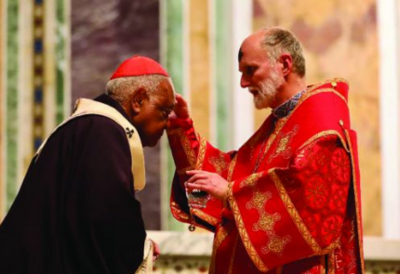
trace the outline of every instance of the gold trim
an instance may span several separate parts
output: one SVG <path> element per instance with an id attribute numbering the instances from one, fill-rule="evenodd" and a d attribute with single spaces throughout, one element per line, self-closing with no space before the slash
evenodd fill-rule
<path id="1" fill-rule="evenodd" d="M 176 136 L 180 139 L 182 147 L 185 153 L 189 163 L 190 167 L 192 167 L 193 168 L 196 162 L 196 155 L 194 151 L 191 146 L 190 142 L 183 129 L 179 128 L 175 128 L 177 129 L 172 129 L 167 131 L 167 134 L 170 136 Z"/>
<path id="2" fill-rule="evenodd" d="M 328 257 L 328 274 L 335 274 L 336 270 L 335 272 L 335 255 L 332 253 L 331 253 L 327 255 Z"/>
<path id="3" fill-rule="evenodd" d="M 327 130 L 318 133 L 313 136 L 300 146 L 298 149 L 299 150 L 303 149 L 303 148 L 316 140 L 322 137 L 325 137 L 331 135 L 336 135 L 340 140 L 342 144 L 342 145 L 347 152 L 351 152 L 350 151 L 347 145 L 347 144 L 340 133 L 338 131 L 334 130 Z"/>
<path id="4" fill-rule="evenodd" d="M 257 162 L 255 167 L 253 171 L 253 173 L 256 173 L 257 172 L 260 165 L 263 161 L 265 156 L 271 147 L 277 137 L 284 126 L 288 120 L 288 118 L 291 116 L 288 116 L 277 121 L 277 123 L 273 131 L 269 137 L 267 143 L 263 152 L 262 153 L 262 157 Z"/>
<path id="5" fill-rule="evenodd" d="M 212 254 L 210 262 L 209 271 L 209 273 L 215 273 L 215 263 L 216 263 L 215 259 L 217 251 L 222 242 L 224 241 L 229 234 L 232 228 L 228 229 L 225 224 L 225 226 L 220 226 L 215 235 L 215 238 L 213 242 L 213 247 Z"/>
<path id="6" fill-rule="evenodd" d="M 204 163 L 205 155 L 206 153 L 207 141 L 199 135 L 198 136 L 200 145 L 199 149 L 198 158 L 197 156 L 196 166 L 195 166 L 197 170 L 201 170 Z"/>
<path id="7" fill-rule="evenodd" d="M 343 100 L 348 108 L 348 105 L 346 99 L 339 93 L 333 89 L 332 88 L 318 89 L 320 90 L 316 89 L 327 83 L 324 83 L 319 85 L 313 86 L 311 86 L 309 90 L 304 93 L 303 94 L 300 99 L 298 103 L 294 109 L 289 115 L 289 116 L 279 119 L 277 123 L 275 128 L 271 134 L 268 140 L 268 142 L 264 151 L 264 155 L 267 153 L 271 146 L 274 142 L 277 136 L 278 136 L 282 129 L 290 119 L 295 112 L 302 104 L 304 102 L 308 99 L 315 95 L 322 93 L 329 93 L 329 92 L 333 93 Z M 256 172 L 257 170 L 253 171 Z"/>
<path id="8" fill-rule="evenodd" d="M 355 202 L 356 214 L 358 238 L 359 248 L 359 252 L 361 264 L 361 273 L 365 273 L 364 257 L 363 250 L 362 236 L 361 227 L 361 215 L 359 210 L 360 206 L 358 194 L 357 182 L 355 166 L 354 155 L 352 144 L 349 132 L 346 128 L 345 133 L 348 143 L 350 150 L 350 156 L 352 165 L 353 181 L 354 194 Z"/>
<path id="9" fill-rule="evenodd" d="M 298 104 L 295 108 L 291 114 L 292 116 L 292 114 L 297 107 L 298 106 L 303 102 L 312 96 L 322 93 L 327 93 L 331 92 L 338 96 L 341 99 L 346 103 L 346 106 L 348 106 L 348 103 L 345 97 L 338 92 L 332 88 L 326 88 L 322 89 L 318 89 L 314 91 L 314 89 L 311 91 L 305 92 L 301 98 Z"/>
<path id="10" fill-rule="evenodd" d="M 337 248 L 340 246 L 340 237 L 339 235 L 338 239 L 337 239 L 331 243 L 328 247 L 324 248 L 322 253 L 328 253 L 332 252 Z"/>
<path id="11" fill-rule="evenodd" d="M 230 231 L 225 227 L 227 226 L 220 226 L 215 237 L 214 243 L 214 247 L 215 251 L 218 249 L 221 244 L 225 239 L 229 233 Z"/>
<path id="12" fill-rule="evenodd" d="M 194 214 L 198 217 L 212 225 L 215 226 L 218 224 L 218 219 L 202 211 L 195 208 L 194 208 L 191 209 L 193 215 Z"/>
<path id="13" fill-rule="evenodd" d="M 329 83 L 336 82 L 336 83 L 340 82 L 345 83 L 350 89 L 349 84 L 350 83 L 346 80 L 342 78 L 338 77 L 339 78 L 328 79 L 322 82 L 312 85 L 307 89 L 313 91 L 314 90 L 320 87 Z"/>
<path id="14" fill-rule="evenodd" d="M 258 180 L 262 177 L 262 173 L 260 172 L 256 173 L 254 173 L 250 175 L 245 179 L 240 182 L 240 188 L 249 187 L 249 188 L 253 188 Z"/>
<path id="15" fill-rule="evenodd" d="M 182 211 L 176 203 L 177 202 L 171 202 L 170 208 L 171 208 L 172 213 L 176 219 L 176 217 L 178 217 L 183 220 L 185 220 L 189 222 L 190 220 L 189 216 L 186 212 Z"/>
<path id="16" fill-rule="evenodd" d="M 264 272 L 269 271 L 267 267 L 264 263 L 255 249 L 250 239 L 245 226 L 239 209 L 234 197 L 231 195 L 229 198 L 229 202 L 236 222 L 238 231 L 241 237 L 244 246 L 249 256 L 259 270 Z"/>
<path id="17" fill-rule="evenodd" d="M 239 235 L 237 235 L 235 239 L 234 247 L 233 248 L 231 257 L 229 265 L 228 274 L 232 274 L 233 270 L 234 261 L 236 253 L 238 243 L 239 239 Z"/>
<path id="18" fill-rule="evenodd" d="M 297 211 L 285 189 L 280 180 L 278 175 L 275 173 L 275 169 L 271 169 L 268 173 L 270 177 L 273 181 L 279 193 L 281 199 L 284 204 L 286 209 L 299 231 L 303 238 L 307 243 L 314 253 L 317 255 L 322 253 L 322 249 L 316 241 L 312 236 L 308 229 L 302 220 L 300 215 Z"/>
<path id="19" fill-rule="evenodd" d="M 229 169 L 227 179 L 228 183 L 229 182 L 232 180 L 233 172 L 236 165 L 237 159 L 237 153 L 232 160 L 229 165 Z"/>

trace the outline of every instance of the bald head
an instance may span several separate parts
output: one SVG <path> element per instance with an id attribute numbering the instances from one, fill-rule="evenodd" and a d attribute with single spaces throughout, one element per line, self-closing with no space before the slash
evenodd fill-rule
<path id="1" fill-rule="evenodd" d="M 294 35 L 289 31 L 276 27 L 261 29 L 245 39 L 242 44 L 239 53 L 239 70 L 242 74 L 240 83 L 243 88 L 247 88 L 253 95 L 256 108 L 264 108 L 268 107 L 275 108 L 300 90 L 303 90 L 305 85 L 305 63 L 300 44 Z"/>
<path id="2" fill-rule="evenodd" d="M 299 76 L 304 77 L 306 72 L 305 63 L 302 48 L 298 40 L 292 32 L 278 27 L 268 27 L 260 30 L 247 37 L 242 44 L 238 56 L 239 62 L 246 53 L 264 54 L 264 56 L 269 62 L 273 62 L 277 60 L 281 54 L 286 53 L 290 54 L 293 60 L 293 72 Z"/>

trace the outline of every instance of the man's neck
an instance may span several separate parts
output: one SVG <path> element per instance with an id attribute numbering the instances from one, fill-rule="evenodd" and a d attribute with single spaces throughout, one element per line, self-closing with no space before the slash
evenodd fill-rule
<path id="1" fill-rule="evenodd" d="M 287 81 L 285 82 L 277 93 L 276 99 L 274 101 L 272 105 L 271 103 L 271 108 L 273 109 L 281 105 L 290 99 L 295 95 L 302 91 L 306 90 L 307 86 L 304 78 L 301 78 L 296 75 L 296 76 L 289 77 Z"/>

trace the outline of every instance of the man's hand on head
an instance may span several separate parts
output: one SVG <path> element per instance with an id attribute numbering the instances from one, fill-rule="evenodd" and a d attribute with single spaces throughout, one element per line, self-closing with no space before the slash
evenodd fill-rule
<path id="1" fill-rule="evenodd" d="M 189 113 L 188 106 L 186 101 L 180 94 L 176 94 L 176 98 L 175 105 L 174 109 L 169 116 L 169 121 L 177 119 L 185 119 L 189 118 Z"/>

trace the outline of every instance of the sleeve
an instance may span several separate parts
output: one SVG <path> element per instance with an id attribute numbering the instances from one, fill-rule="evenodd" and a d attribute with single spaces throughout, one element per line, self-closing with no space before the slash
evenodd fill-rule
<path id="1" fill-rule="evenodd" d="M 254 174 L 234 181 L 228 195 L 228 200 L 241 238 L 248 253 L 259 269 L 271 269 L 304 258 L 327 253 L 334 249 L 338 246 L 342 227 L 346 214 L 346 209 L 351 177 L 351 166 L 348 152 L 337 136 L 330 136 L 322 137 L 298 149 L 287 168 L 283 169 L 272 169 Z"/>
<path id="2" fill-rule="evenodd" d="M 176 168 L 176 172 L 173 180 L 170 205 L 173 216 L 181 222 L 192 223 L 212 231 L 219 220 L 222 211 L 224 207 L 220 201 L 212 197 L 204 203 L 206 203 L 205 208 L 189 208 L 185 190 L 184 183 L 189 177 L 185 174 L 187 170 L 202 170 L 217 173 L 227 180 L 229 176 L 229 168 L 236 152 L 225 153 L 217 149 L 198 134 L 196 133 L 191 119 L 176 119 L 171 125 L 167 132 L 172 153 Z"/>

